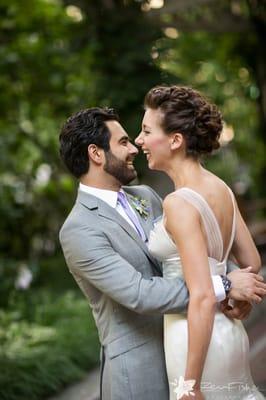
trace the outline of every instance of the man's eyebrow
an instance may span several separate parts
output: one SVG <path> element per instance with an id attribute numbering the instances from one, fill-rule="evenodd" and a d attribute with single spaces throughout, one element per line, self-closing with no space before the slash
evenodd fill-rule
<path id="1" fill-rule="evenodd" d="M 121 137 L 118 142 L 120 143 L 121 142 L 125 140 L 128 141 L 130 140 L 128 136 L 126 135 L 125 135 Z"/>

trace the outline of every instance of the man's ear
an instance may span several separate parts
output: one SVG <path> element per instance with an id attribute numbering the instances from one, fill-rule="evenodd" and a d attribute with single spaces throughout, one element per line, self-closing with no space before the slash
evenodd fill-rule
<path id="1" fill-rule="evenodd" d="M 103 153 L 104 153 L 103 149 L 100 149 L 97 145 L 93 144 L 90 144 L 88 147 L 88 155 L 89 159 L 93 161 L 94 163 L 98 165 L 102 164 L 103 160 Z"/>
<path id="2" fill-rule="evenodd" d="M 171 150 L 175 150 L 180 148 L 182 145 L 184 141 L 183 135 L 179 133 L 173 133 L 172 135 L 170 144 Z"/>

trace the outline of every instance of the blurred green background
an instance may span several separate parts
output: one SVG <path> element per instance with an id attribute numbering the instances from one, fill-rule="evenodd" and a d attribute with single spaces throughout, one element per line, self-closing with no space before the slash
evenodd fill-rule
<path id="1" fill-rule="evenodd" d="M 266 36 L 266 5 L 264 0 L 153 0 L 149 1 L 119 0 L 0 0 L 0 235 L 0 399 L 41 399 L 56 391 L 66 384 L 79 378 L 98 361 L 99 344 L 90 310 L 66 268 L 58 241 L 58 232 L 76 197 L 76 183 L 65 170 L 58 157 L 58 133 L 62 124 L 68 116 L 82 108 L 97 106 L 110 106 L 116 108 L 120 115 L 122 124 L 133 138 L 138 134 L 143 111 L 143 97 L 152 86 L 162 83 L 188 85 L 200 90 L 219 106 L 224 116 L 225 123 L 221 150 L 206 162 L 207 166 L 225 180 L 233 189 L 263 257 L 265 256 L 265 143 L 263 139 L 266 125 L 266 81 L 264 44 Z M 148 172 L 143 155 L 139 155 L 136 162 L 140 182 L 152 185 L 163 197 L 172 187 L 164 176 Z"/>

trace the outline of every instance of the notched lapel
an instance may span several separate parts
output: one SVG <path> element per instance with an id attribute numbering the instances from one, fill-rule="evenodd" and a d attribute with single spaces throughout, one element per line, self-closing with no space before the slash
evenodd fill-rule
<path id="1" fill-rule="evenodd" d="M 119 224 L 138 244 L 143 250 L 147 256 L 149 256 L 150 259 L 150 253 L 149 255 L 148 249 L 146 245 L 132 226 L 114 209 L 105 203 L 100 200 L 99 199 L 98 208 L 98 214 L 103 217 L 111 220 Z"/>
<path id="2" fill-rule="evenodd" d="M 87 193 L 79 189 L 78 191 L 78 195 L 76 201 L 77 203 L 81 203 L 82 204 L 91 210 L 99 208 L 98 207 L 98 201 L 97 197 Z"/>
<path id="3" fill-rule="evenodd" d="M 147 246 L 140 237 L 135 230 L 116 210 L 100 199 L 95 196 L 86 193 L 79 190 L 78 194 L 77 201 L 81 203 L 86 207 L 92 210 L 98 209 L 98 214 L 99 216 L 113 221 L 121 226 L 136 242 L 141 248 L 147 256 L 151 261 L 155 268 L 161 273 L 161 271 L 156 261 L 150 254 L 148 250 Z M 138 214 L 138 217 L 148 239 L 149 236 L 149 228 L 149 223 L 152 228 L 152 219 L 150 215 L 147 220 L 145 225 L 141 218 Z M 129 202 L 133 200 L 129 198 L 131 196 L 126 193 L 128 197 Z"/>

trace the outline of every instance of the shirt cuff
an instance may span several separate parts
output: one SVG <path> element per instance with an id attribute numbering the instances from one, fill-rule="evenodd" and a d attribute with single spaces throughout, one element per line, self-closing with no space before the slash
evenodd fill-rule
<path id="1" fill-rule="evenodd" d="M 212 278 L 213 286 L 217 302 L 218 303 L 222 301 L 226 298 L 226 294 L 224 288 L 221 277 L 218 275 L 213 275 Z"/>

